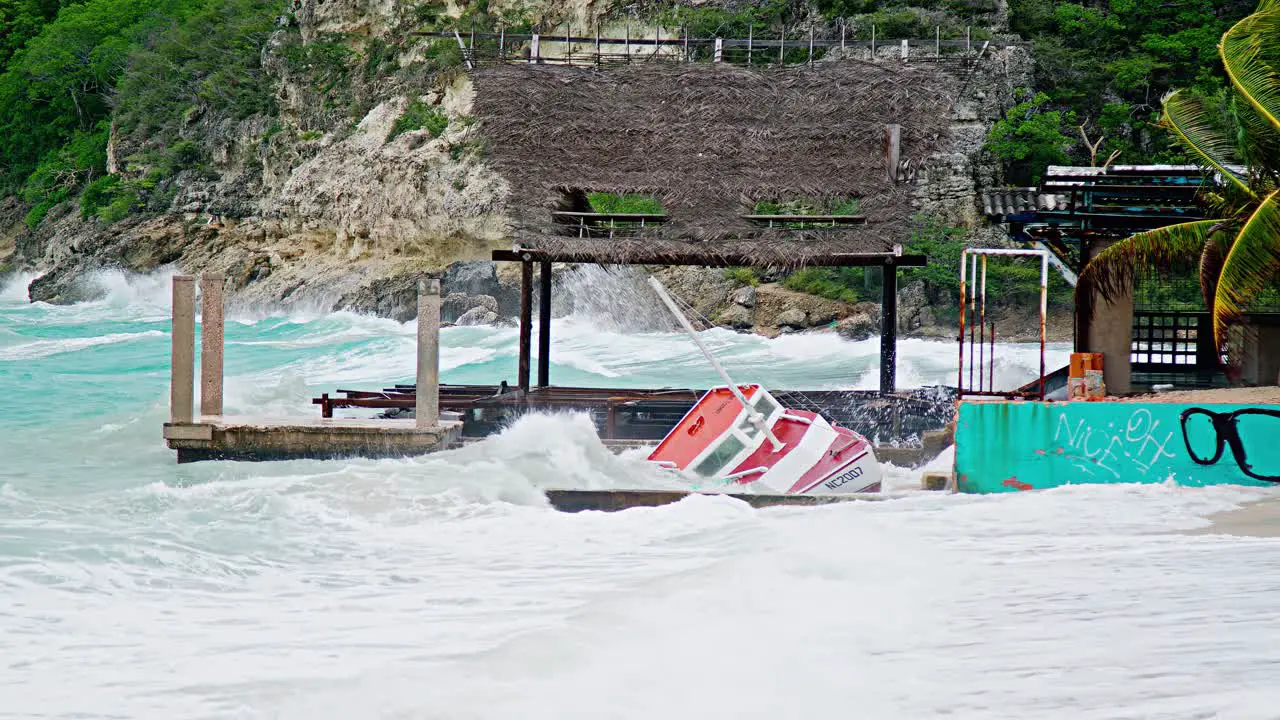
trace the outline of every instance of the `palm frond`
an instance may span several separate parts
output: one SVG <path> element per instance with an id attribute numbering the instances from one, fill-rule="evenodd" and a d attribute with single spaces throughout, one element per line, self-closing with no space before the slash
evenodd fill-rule
<path id="1" fill-rule="evenodd" d="M 1274 128 L 1280 129 L 1280 75 L 1274 65 L 1280 33 L 1280 3 L 1275 0 L 1263 0 L 1256 12 L 1235 24 L 1223 36 L 1218 48 L 1226 71 L 1234 86 Z"/>
<path id="2" fill-rule="evenodd" d="M 1237 93 L 1233 93 L 1228 109 L 1235 121 L 1238 140 L 1236 144 L 1242 159 L 1248 167 L 1252 177 L 1250 183 L 1255 193 L 1265 195 L 1267 191 L 1260 191 L 1259 185 L 1274 184 L 1276 175 L 1280 172 L 1280 130 L 1270 124 L 1257 110 L 1254 106 Z"/>
<path id="3" fill-rule="evenodd" d="M 1201 254 L 1199 266 L 1199 275 L 1201 290 L 1205 303 L 1205 307 L 1212 311 L 1215 295 L 1223 264 L 1230 248 L 1231 236 L 1225 232 L 1214 232 L 1206 242 Z"/>
<path id="4" fill-rule="evenodd" d="M 1221 225 L 1221 220 L 1202 220 L 1166 226 L 1135 234 L 1118 242 L 1102 251 L 1087 264 L 1079 276 L 1075 292 L 1078 307 L 1085 308 L 1091 314 L 1095 295 L 1111 302 L 1132 292 L 1136 268 L 1165 268 L 1180 264 L 1189 265 L 1198 262 L 1208 239 Z"/>
<path id="5" fill-rule="evenodd" d="M 1214 125 L 1212 116 L 1202 99 L 1178 90 L 1167 95 L 1164 100 L 1161 124 L 1172 131 L 1184 146 L 1236 185 L 1238 189 L 1252 196 L 1253 192 L 1246 179 L 1228 167 L 1234 160 L 1234 148 L 1231 139 Z"/>
<path id="6" fill-rule="evenodd" d="M 1224 261 L 1215 292 L 1213 307 L 1215 341 L 1220 351 L 1225 350 L 1228 326 L 1239 321 L 1251 301 L 1273 284 L 1280 275 L 1280 192 L 1272 192 L 1258 207 L 1237 235 Z"/>

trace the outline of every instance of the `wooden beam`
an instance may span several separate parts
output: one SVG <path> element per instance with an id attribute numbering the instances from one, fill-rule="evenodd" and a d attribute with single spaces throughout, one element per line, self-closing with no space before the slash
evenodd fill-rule
<path id="1" fill-rule="evenodd" d="M 718 267 L 758 267 L 757 262 L 749 256 L 737 254 L 673 254 L 657 253 L 633 256 L 624 260 L 605 255 L 586 252 L 548 252 L 522 248 L 520 251 L 500 250 L 492 251 L 491 260 L 498 262 L 525 262 L 526 257 L 533 261 L 587 264 L 651 265 Z M 899 267 L 923 267 L 928 263 L 925 255 L 905 255 L 896 256 L 890 253 L 870 253 L 864 254 L 848 253 L 797 258 L 794 262 L 776 264 L 788 267 L 853 267 L 882 266 L 890 262 Z M 607 247 L 606 241 L 601 241 L 601 247 Z"/>
<path id="2" fill-rule="evenodd" d="M 530 367 L 532 312 L 532 263 L 524 260 L 521 267 L 521 286 L 518 357 L 518 374 L 517 383 L 520 390 L 527 392 L 530 386 Z"/>
<path id="3" fill-rule="evenodd" d="M 549 362 L 551 345 L 552 263 L 544 259 L 540 264 L 539 334 L 538 351 L 537 387 L 549 387 Z"/>

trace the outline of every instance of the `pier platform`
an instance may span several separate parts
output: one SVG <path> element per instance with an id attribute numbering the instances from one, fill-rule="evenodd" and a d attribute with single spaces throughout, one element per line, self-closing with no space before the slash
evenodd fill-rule
<path id="1" fill-rule="evenodd" d="M 419 428 L 414 420 L 328 419 L 318 418 L 272 420 L 259 418 L 227 416 L 203 416 L 192 422 L 170 422 L 163 425 L 163 436 L 169 448 L 176 451 L 178 463 L 212 460 L 260 461 L 298 459 L 329 459 L 349 457 L 385 458 L 414 456 L 458 446 L 463 423 L 455 420 L 441 420 L 434 426 Z"/>

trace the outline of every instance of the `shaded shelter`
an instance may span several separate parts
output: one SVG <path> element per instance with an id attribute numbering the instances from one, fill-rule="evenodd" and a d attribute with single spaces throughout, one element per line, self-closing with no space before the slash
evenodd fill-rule
<path id="1" fill-rule="evenodd" d="M 896 267 L 924 264 L 924 258 L 903 255 L 901 248 L 917 194 L 916 170 L 950 146 L 950 112 L 960 84 L 936 66 L 840 60 L 798 68 L 761 70 L 721 64 L 639 64 L 605 70 L 503 64 L 474 70 L 474 114 L 480 119 L 487 163 L 509 182 L 512 250 L 494 252 L 494 259 L 523 262 L 520 388 L 528 389 L 533 262 L 542 265 L 542 301 L 539 385 L 548 385 L 550 264 L 555 262 L 796 268 L 808 266 L 880 266 L 885 268 L 881 390 L 893 390 L 896 336 Z M 581 202 L 589 192 L 649 194 L 660 202 L 665 212 L 641 217 L 591 213 Z M 856 202 L 855 214 L 811 215 L 776 222 L 758 213 L 760 203 L 798 200 Z"/>

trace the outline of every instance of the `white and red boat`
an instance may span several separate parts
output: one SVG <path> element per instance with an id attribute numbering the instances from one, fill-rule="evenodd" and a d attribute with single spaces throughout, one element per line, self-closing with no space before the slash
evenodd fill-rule
<path id="1" fill-rule="evenodd" d="M 648 280 L 727 384 L 708 390 L 653 450 L 647 459 L 669 469 L 692 475 L 699 484 L 742 485 L 754 491 L 777 494 L 839 494 L 880 491 L 881 471 L 869 440 L 854 431 L 830 423 L 818 413 L 785 407 L 759 384 L 738 385 L 732 381 L 701 342 L 683 314 L 656 279 Z"/>

